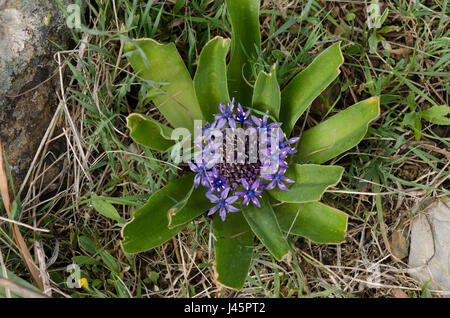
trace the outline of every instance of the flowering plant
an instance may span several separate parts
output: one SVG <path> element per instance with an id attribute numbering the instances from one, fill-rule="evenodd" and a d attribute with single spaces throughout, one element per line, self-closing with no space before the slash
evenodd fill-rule
<path id="1" fill-rule="evenodd" d="M 170 152 L 176 163 L 186 162 L 186 168 L 180 176 L 152 194 L 147 204 L 134 213 L 132 220 L 125 225 L 122 232 L 124 251 L 135 253 L 152 249 L 162 244 L 182 230 L 195 218 L 205 213 L 211 217 L 216 262 L 215 267 L 218 282 L 240 290 L 245 282 L 251 262 L 255 237 L 259 239 L 278 261 L 290 251 L 284 233 L 303 236 L 317 243 L 340 243 L 344 240 L 347 223 L 347 214 L 319 202 L 326 190 L 340 181 L 344 169 L 338 166 L 321 165 L 359 143 L 366 134 L 369 123 L 379 115 L 379 97 L 373 97 L 349 107 L 297 136 L 291 136 L 295 124 L 311 103 L 339 74 L 343 59 L 339 42 L 329 46 L 307 67 L 296 75 L 281 90 L 276 75 L 276 64 L 268 74 L 262 70 L 252 82 L 252 65 L 261 45 L 259 29 L 259 0 L 226 0 L 227 10 L 232 26 L 232 40 L 217 37 L 209 41 L 201 51 L 193 81 L 173 44 L 161 44 L 152 39 L 137 39 L 125 44 L 126 55 L 138 76 L 144 80 L 144 85 L 154 88 L 153 101 L 172 128 L 144 114 L 131 114 L 127 120 L 132 138 L 139 143 L 159 152 Z M 227 66 L 226 58 L 231 45 L 231 56 Z"/>

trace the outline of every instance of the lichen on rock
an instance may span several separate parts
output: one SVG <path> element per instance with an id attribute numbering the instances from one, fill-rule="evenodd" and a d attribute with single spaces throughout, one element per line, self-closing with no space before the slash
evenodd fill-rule
<path id="1" fill-rule="evenodd" d="M 68 32 L 63 13 L 54 0 L 0 0 L 0 136 L 8 162 L 17 186 L 22 180 L 26 173 L 48 125 L 58 102 L 55 90 L 57 89 L 57 78 L 47 81 L 57 69 L 53 56 L 58 50 L 56 43 L 62 47 L 67 47 Z"/>

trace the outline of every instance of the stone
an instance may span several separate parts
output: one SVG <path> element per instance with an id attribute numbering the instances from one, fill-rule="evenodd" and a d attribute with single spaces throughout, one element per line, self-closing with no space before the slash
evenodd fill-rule
<path id="1" fill-rule="evenodd" d="M 411 231 L 411 239 L 409 261 L 409 266 L 411 267 L 408 271 L 412 277 L 418 280 L 423 284 L 431 279 L 432 283 L 428 287 L 429 289 L 436 290 L 450 291 L 450 200 L 442 199 L 426 211 L 422 211 L 413 221 Z"/>
<path id="2" fill-rule="evenodd" d="M 58 87 L 58 76 L 51 78 L 57 70 L 57 65 L 53 57 L 58 50 L 57 44 L 64 48 L 68 46 L 67 39 L 70 38 L 63 13 L 54 0 L 0 0 L 0 138 L 17 188 L 25 176 L 32 160 L 51 119 L 58 102 L 56 91 Z"/>

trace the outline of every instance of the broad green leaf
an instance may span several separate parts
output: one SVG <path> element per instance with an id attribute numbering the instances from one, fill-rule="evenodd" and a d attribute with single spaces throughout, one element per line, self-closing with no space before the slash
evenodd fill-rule
<path id="1" fill-rule="evenodd" d="M 256 81 L 254 91 L 253 93 L 252 106 L 257 109 L 264 112 L 268 110 L 270 115 L 271 115 L 278 119 L 279 115 L 281 99 L 281 94 L 280 89 L 277 78 L 276 71 L 276 64 L 274 64 L 272 68 L 270 74 L 263 71 L 260 72 Z"/>
<path id="2" fill-rule="evenodd" d="M 344 213 L 334 208 L 328 206 L 319 202 L 310 202 L 308 203 L 285 203 L 280 205 L 274 206 L 274 210 L 279 223 L 283 231 L 288 233 L 302 236 L 311 240 L 317 243 L 339 243 L 345 241 L 345 234 L 347 226 L 347 222 L 348 216 Z"/>
<path id="3" fill-rule="evenodd" d="M 288 85 L 281 91 L 281 100 L 280 119 L 283 123 L 282 129 L 289 136 L 295 124 L 306 109 L 321 92 L 338 76 L 340 72 L 339 68 L 342 64 L 344 60 L 340 47 L 340 41 L 329 47 L 314 59 L 312 63 L 292 79 Z"/>
<path id="4" fill-rule="evenodd" d="M 215 236 L 214 246 L 215 252 L 217 280 L 226 286 L 240 290 L 243 286 L 247 277 L 251 262 L 253 250 L 254 235 L 241 212 L 228 213 L 224 223 L 217 212 L 212 223 L 214 238 Z"/>
<path id="5" fill-rule="evenodd" d="M 118 222 L 123 223 L 124 219 L 120 216 L 115 207 L 110 203 L 97 196 L 96 197 L 95 193 L 91 199 L 91 203 L 95 210 L 99 213 L 104 216 L 112 219 Z"/>
<path id="6" fill-rule="evenodd" d="M 124 250 L 129 253 L 136 253 L 148 250 L 158 246 L 164 243 L 184 228 L 185 224 L 169 229 L 169 224 L 168 211 L 179 202 L 185 200 L 186 196 L 191 193 L 194 175 L 189 174 L 171 182 L 161 189 L 154 193 L 143 207 L 136 211 L 132 220 L 124 226 L 122 233 Z"/>
<path id="7" fill-rule="evenodd" d="M 170 139 L 173 130 L 157 121 L 147 116 L 140 114 L 132 114 L 127 117 L 127 126 L 130 130 L 130 135 L 133 139 L 135 141 L 140 144 L 148 147 L 155 150 L 163 152 L 167 151 L 171 147 L 175 144 L 175 141 Z"/>
<path id="8" fill-rule="evenodd" d="M 202 113 L 195 93 L 192 80 L 185 65 L 174 44 L 161 44 L 152 39 L 137 39 L 132 43 L 126 43 L 125 48 L 126 55 L 137 75 L 144 79 L 160 83 L 167 83 L 159 88 L 165 94 L 154 97 L 154 103 L 170 124 L 174 127 L 183 127 L 193 131 L 193 121 L 203 119 Z"/>
<path id="9" fill-rule="evenodd" d="M 351 106 L 303 133 L 297 147 L 298 151 L 294 157 L 298 162 L 308 162 L 320 164 L 325 162 L 350 149 L 359 143 L 363 138 L 367 132 L 369 123 L 376 119 L 379 115 L 380 111 L 379 102 L 379 97 L 372 97 Z"/>
<path id="10" fill-rule="evenodd" d="M 214 118 L 214 114 L 218 113 L 218 106 L 221 102 L 228 104 L 230 101 L 227 84 L 226 59 L 230 46 L 230 40 L 218 36 L 207 43 L 202 50 L 198 60 L 198 65 L 196 73 L 194 77 L 194 83 L 195 91 L 205 119 L 210 122 L 212 122 Z"/>
<path id="11" fill-rule="evenodd" d="M 185 203 L 181 205 L 175 206 L 168 211 L 169 221 L 169 228 L 173 228 L 187 223 L 193 219 L 208 211 L 213 205 L 205 196 L 208 189 L 201 186 L 200 185 L 197 189 L 193 188 L 192 193 L 183 203 Z"/>
<path id="12" fill-rule="evenodd" d="M 422 117 L 426 120 L 434 124 L 441 125 L 450 125 L 450 118 L 446 116 L 450 114 L 450 107 L 445 105 L 441 105 L 443 106 L 434 106 L 422 112 Z"/>
<path id="13" fill-rule="evenodd" d="M 279 260 L 290 250 L 282 233 L 274 212 L 265 195 L 259 199 L 261 206 L 260 208 L 250 203 L 250 204 L 242 208 L 243 214 L 253 232 L 267 248 L 276 259 Z"/>
<path id="14" fill-rule="evenodd" d="M 300 203 L 320 200 L 322 195 L 328 187 L 336 185 L 341 179 L 344 169 L 338 166 L 325 166 L 310 164 L 294 164 L 289 167 L 284 175 L 296 181 L 290 184 L 285 182 L 285 184 L 289 189 L 288 191 L 284 191 L 277 188 L 269 191 L 270 195 L 279 201 L 293 203 Z"/>
<path id="15" fill-rule="evenodd" d="M 228 14 L 231 21 L 232 29 L 231 58 L 228 67 L 228 86 L 230 97 L 234 98 L 245 107 L 251 105 L 252 93 L 252 88 L 248 83 L 252 81 L 252 60 L 255 60 L 260 50 L 261 42 L 261 38 L 259 24 L 259 14 L 260 0 L 226 0 Z"/>

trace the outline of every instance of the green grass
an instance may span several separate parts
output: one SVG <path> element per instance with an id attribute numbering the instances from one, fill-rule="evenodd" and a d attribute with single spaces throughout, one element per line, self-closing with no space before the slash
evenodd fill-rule
<path id="1" fill-rule="evenodd" d="M 405 122 L 405 115 L 412 112 L 421 112 L 432 106 L 448 105 L 450 50 L 448 1 L 385 1 L 389 13 L 380 29 L 368 29 L 365 19 L 365 7 L 359 3 L 341 2 L 298 1 L 288 7 L 270 4 L 261 9 L 262 47 L 253 75 L 278 63 L 278 77 L 283 88 L 293 75 L 308 65 L 317 54 L 332 42 L 341 41 L 345 59 L 341 75 L 312 106 L 308 114 L 300 119 L 293 133 L 299 133 L 305 120 L 308 127 L 344 108 L 373 95 L 381 96 L 382 115 L 370 129 L 364 141 L 334 161 L 346 168 L 339 191 L 332 190 L 324 196 L 325 202 L 350 214 L 348 241 L 340 246 L 323 246 L 295 237 L 289 237 L 292 258 L 276 263 L 262 246 L 256 250 L 247 283 L 241 292 L 221 288 L 215 284 L 209 219 L 205 217 L 191 223 L 188 229 L 157 249 L 132 256 L 124 252 L 120 245 L 120 224 L 98 213 L 91 203 L 93 193 L 107 200 L 122 218 L 129 219 L 138 206 L 146 202 L 150 195 L 175 177 L 178 171 L 167 155 L 161 155 L 132 142 L 126 128 L 126 116 L 133 112 L 141 112 L 164 121 L 149 101 L 149 93 L 142 88 L 122 52 L 124 41 L 151 36 L 161 42 L 174 42 L 192 75 L 196 68 L 196 60 L 204 44 L 216 35 L 230 36 L 231 30 L 223 1 L 191 1 L 185 5 L 180 1 L 95 0 L 85 2 L 82 30 L 71 30 L 75 48 L 82 48 L 81 39 L 86 41 L 82 57 L 79 51 L 61 55 L 73 84 L 65 87 L 68 110 L 77 130 L 75 135 L 67 121 L 67 114 L 61 116 L 68 143 L 66 155 L 68 167 L 64 180 L 46 200 L 29 197 L 22 204 L 21 222 L 32 224 L 38 220 L 40 228 L 50 229 L 50 233 L 23 232 L 29 245 L 36 240 L 43 242 L 47 255 L 54 253 L 56 239 L 59 245 L 58 258 L 48 269 L 55 297 L 232 297 L 240 295 L 254 297 L 390 297 L 393 285 L 405 288 L 411 296 L 418 297 L 422 289 L 421 285 L 388 271 L 393 268 L 404 269 L 406 264 L 391 262 L 383 239 L 401 218 L 410 218 L 417 210 L 416 203 L 448 194 L 449 170 L 444 168 L 448 160 L 450 137 L 446 126 L 438 126 L 422 119 L 420 129 Z M 30 283 L 32 279 L 20 257 L 9 226 L 0 222 L 0 247 L 7 270 Z M 383 283 L 386 287 L 374 289 L 360 284 L 371 273 L 367 263 L 378 263 L 387 270 Z M 77 263 L 88 283 L 85 288 L 68 288 L 66 266 Z"/>

